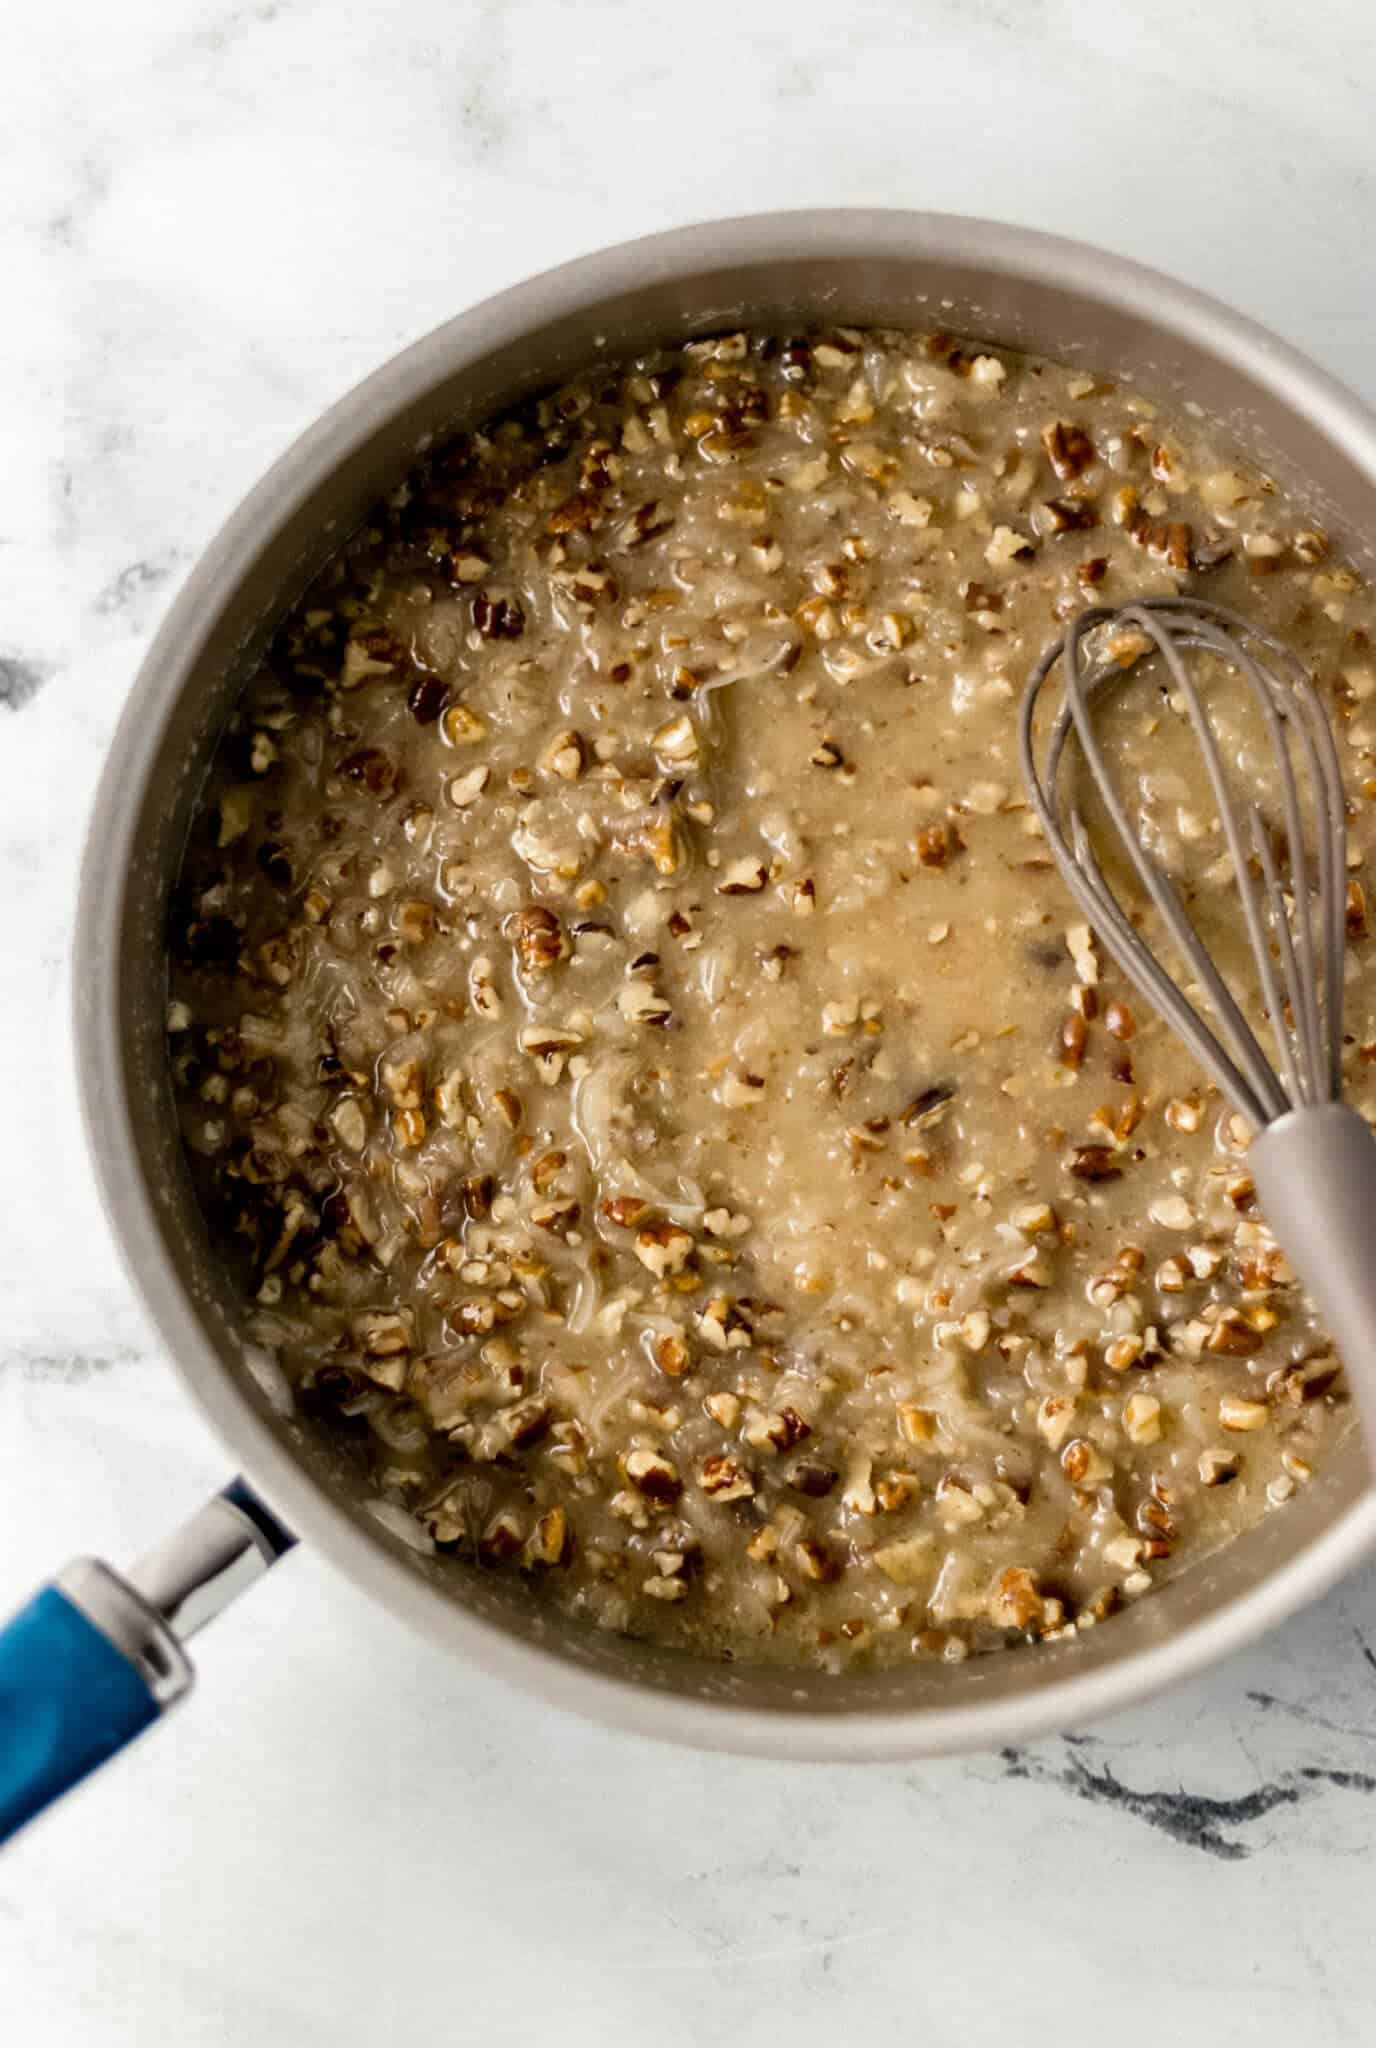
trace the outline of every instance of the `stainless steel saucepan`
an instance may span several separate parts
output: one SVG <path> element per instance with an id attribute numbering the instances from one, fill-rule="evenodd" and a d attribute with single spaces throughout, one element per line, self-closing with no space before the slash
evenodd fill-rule
<path id="1" fill-rule="evenodd" d="M 257 650 L 330 552 L 431 440 L 602 359 L 742 323 L 791 328 L 830 322 L 947 327 L 1136 378 L 1163 398 L 1199 403 L 1303 501 L 1345 549 L 1369 559 L 1376 530 L 1376 419 L 1321 371 L 1224 306 L 1134 264 L 1081 245 L 994 223 L 911 211 L 832 211 L 755 216 L 678 230 L 586 257 L 504 293 L 434 331 L 347 395 L 282 458 L 234 514 L 186 584 L 149 653 L 116 736 L 94 814 L 82 885 L 75 965 L 80 1082 L 99 1181 L 135 1284 L 176 1368 L 272 1515 L 329 1554 L 362 1589 L 465 1656 L 569 1708 L 648 1735 L 780 1758 L 876 1759 L 927 1755 L 1024 1740 L 1134 1702 L 1213 1661 L 1315 1596 L 1376 1544 L 1376 1509 L 1355 1440 L 1301 1496 L 1219 1554 L 1081 1639 L 969 1662 L 840 1677 L 720 1664 L 581 1629 L 531 1600 L 521 1584 L 417 1552 L 400 1539 L 290 1411 L 280 1380 L 236 1336 L 236 1310 L 191 1194 L 164 1070 L 164 920 L 187 824 L 218 730 Z M 198 1520 L 202 1556 L 184 1576 L 215 1578 L 229 1551 L 270 1552 L 272 1517 L 254 1522 L 248 1494 Z M 149 1623 L 181 1599 L 167 1555 L 141 1581 Z M 245 1518 L 231 1541 L 225 1513 Z"/>

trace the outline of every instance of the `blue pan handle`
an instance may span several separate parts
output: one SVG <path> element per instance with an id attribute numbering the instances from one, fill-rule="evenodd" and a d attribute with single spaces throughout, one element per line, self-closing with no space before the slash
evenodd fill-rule
<path id="1" fill-rule="evenodd" d="M 78 1560 L 45 1587 L 0 1631 L 0 1843 L 132 1741 L 190 1689 L 195 1674 L 182 1643 L 290 1548 L 295 1540 L 241 1480 L 235 1480 L 123 1578 L 97 1559 Z"/>
<path id="2" fill-rule="evenodd" d="M 0 1842 L 130 1741 L 162 1713 L 162 1703 L 146 1676 L 58 1583 L 47 1585 L 0 1633 Z"/>

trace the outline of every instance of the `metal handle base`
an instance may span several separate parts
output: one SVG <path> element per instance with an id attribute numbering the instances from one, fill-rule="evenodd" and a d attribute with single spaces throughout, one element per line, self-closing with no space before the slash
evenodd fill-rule
<path id="1" fill-rule="evenodd" d="M 1333 1338 L 1362 1411 L 1369 1455 L 1376 1464 L 1376 1136 L 1357 1112 L 1344 1104 L 1331 1103 L 1294 1110 L 1265 1127 L 1253 1140 L 1246 1159 L 1267 1222 L 1291 1260 Z"/>
<path id="2" fill-rule="evenodd" d="M 235 1480 L 122 1577 L 98 1559 L 76 1560 L 0 1631 L 0 1843 L 136 1737 L 192 1688 L 195 1671 L 181 1644 L 268 1570 L 296 1541 L 242 1480 Z"/>

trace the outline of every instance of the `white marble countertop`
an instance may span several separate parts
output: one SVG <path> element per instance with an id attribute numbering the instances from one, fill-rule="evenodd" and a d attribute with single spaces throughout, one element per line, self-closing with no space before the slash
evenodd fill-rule
<path id="1" fill-rule="evenodd" d="M 4 508 L 0 512 L 0 1071 L 8 1078 L 0 1180 L 0 1611 L 81 1548 L 126 1561 L 224 1477 L 226 1466 L 140 1322 L 97 1209 L 73 1111 L 64 965 L 82 811 L 143 645 L 188 564 L 249 483 L 320 408 L 399 345 L 493 288 L 583 248 L 689 218 L 801 203 L 919 204 L 1006 216 L 1118 246 L 1232 298 L 1373 396 L 1376 21 L 1366 0 L 1158 0 L 1150 7 L 1075 0 L 707 0 L 677 13 L 629 0 L 411 0 L 404 8 L 312 0 L 128 0 L 108 10 L 57 0 L 28 12 L 0 76 Z M 336 2048 L 417 2041 L 689 2045 L 919 2039 L 936 2043 L 1329 2044 L 1373 2038 L 1369 1907 L 1376 1792 L 1376 1569 L 1205 1681 L 1093 1733 L 1001 1757 L 896 1769 L 800 1769 L 670 1752 L 584 1726 L 465 1672 L 300 1553 L 201 1641 L 195 1703 L 22 1839 L 0 1863 L 0 1986 L 9 2037 L 29 2048 Z"/>

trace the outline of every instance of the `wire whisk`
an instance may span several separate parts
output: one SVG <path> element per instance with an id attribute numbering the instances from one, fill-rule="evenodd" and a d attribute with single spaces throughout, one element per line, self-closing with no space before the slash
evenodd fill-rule
<path id="1" fill-rule="evenodd" d="M 1042 657 L 1027 685 L 1021 711 L 1020 746 L 1027 789 L 1065 883 L 1124 972 L 1180 1036 L 1237 1109 L 1258 1129 L 1293 1109 L 1338 1101 L 1342 1091 L 1342 1013 L 1346 924 L 1346 815 L 1340 763 L 1330 724 L 1308 670 L 1286 644 L 1223 606 L 1187 597 L 1146 598 L 1117 607 L 1089 607 Z M 1094 730 L 1095 701 L 1133 676 L 1104 642 L 1137 633 L 1160 657 L 1188 713 L 1207 768 L 1278 1061 L 1272 1063 L 1187 912 L 1181 896 L 1130 820 Z M 1240 805 L 1230 786 L 1219 741 L 1188 655 L 1216 656 L 1246 682 L 1273 751 L 1288 870 L 1284 879 L 1260 803 Z M 1084 815 L 1058 788 L 1072 731 L 1101 801 L 1135 872 L 1212 1014 L 1212 1022 L 1166 969 L 1112 888 L 1091 846 Z M 1037 756 L 1037 712 L 1044 688 L 1059 666 L 1065 692 Z M 1297 754 L 1309 783 L 1317 841 L 1316 859 L 1308 854 Z"/>
<path id="2" fill-rule="evenodd" d="M 1303 663 L 1283 643 L 1231 610 L 1192 598 L 1176 596 L 1087 609 L 1043 656 L 1027 685 L 1021 712 L 1020 747 L 1028 792 L 1065 882 L 1106 948 L 1253 1128 L 1246 1159 L 1262 1213 L 1321 1313 L 1363 1405 L 1368 1456 L 1376 1459 L 1376 1140 L 1365 1117 L 1341 1099 L 1347 896 L 1346 809 L 1338 752 L 1320 696 Z M 1227 847 L 1277 1060 L 1273 1064 L 1187 912 L 1181 895 L 1130 820 L 1094 731 L 1094 709 L 1113 686 L 1141 685 L 1138 654 L 1157 652 L 1199 741 Z M 1190 659 L 1212 656 L 1241 678 L 1260 714 L 1274 756 L 1286 877 L 1258 800 L 1240 804 L 1229 785 L 1220 741 Z M 1188 971 L 1184 987 L 1172 977 L 1111 885 L 1092 848 L 1086 818 L 1062 786 L 1072 732 L 1112 828 Z M 1037 714 L 1043 689 L 1059 665 L 1065 693 L 1038 745 Z M 1306 849 L 1300 770 L 1308 782 L 1317 853 Z"/>

